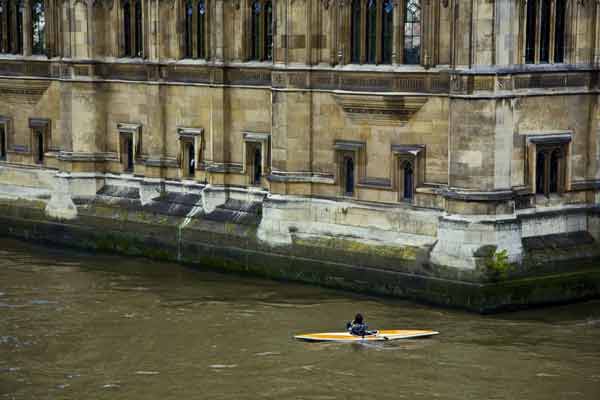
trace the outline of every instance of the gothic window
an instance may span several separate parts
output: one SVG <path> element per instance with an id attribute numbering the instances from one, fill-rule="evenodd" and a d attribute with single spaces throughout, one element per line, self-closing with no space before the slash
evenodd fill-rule
<path id="1" fill-rule="evenodd" d="M 395 169 L 398 173 L 394 174 L 398 192 L 398 200 L 404 202 L 412 203 L 415 197 L 415 191 L 418 186 L 423 184 L 424 178 L 424 169 L 425 145 L 392 145 L 391 150 L 395 157 Z"/>
<path id="2" fill-rule="evenodd" d="M 252 28 L 251 30 L 252 34 L 251 43 L 251 60 L 260 60 L 260 50 L 259 46 L 260 40 L 260 27 L 261 7 L 261 3 L 259 0 L 255 0 L 252 5 L 251 16 L 251 24 Z"/>
<path id="3" fill-rule="evenodd" d="M 272 2 L 268 0 L 265 4 L 265 21 L 264 28 L 265 36 L 264 38 L 265 42 L 264 44 L 265 60 L 269 61 L 273 61 L 273 15 Z"/>
<path id="4" fill-rule="evenodd" d="M 194 8 L 192 0 L 187 0 L 185 6 L 185 22 L 184 45 L 185 48 L 184 53 L 185 58 L 193 58 L 193 18 Z"/>
<path id="5" fill-rule="evenodd" d="M 351 8 L 351 63 L 360 63 L 361 41 L 361 28 L 361 0 L 353 0 Z"/>
<path id="6" fill-rule="evenodd" d="M 197 6 L 197 57 L 201 59 L 206 59 L 206 41 L 205 36 L 206 29 L 205 25 L 206 11 L 206 5 L 205 0 L 199 0 Z"/>
<path id="7" fill-rule="evenodd" d="M 45 11 L 44 0 L 31 0 L 31 10 L 32 28 L 31 32 L 32 40 L 32 54 L 36 54 L 41 55 L 46 54 L 46 47 L 45 38 L 46 26 Z"/>
<path id="8" fill-rule="evenodd" d="M 184 58 L 207 59 L 207 54 L 208 19 L 208 0 L 184 0 L 184 21 L 185 29 L 183 33 L 183 40 L 184 44 L 183 52 Z"/>
<path id="9" fill-rule="evenodd" d="M 540 37 L 540 63 L 548 63 L 550 58 L 549 52 L 550 36 L 550 1 L 546 0 L 546 1 L 541 0 L 541 3 Z"/>
<path id="10" fill-rule="evenodd" d="M 131 4 L 130 0 L 125 0 L 122 4 L 122 8 L 123 14 L 122 12 L 123 22 L 123 44 L 124 56 L 132 56 L 132 43 L 131 20 Z"/>
<path id="11" fill-rule="evenodd" d="M 123 55 L 126 57 L 143 57 L 144 53 L 144 44 L 143 13 L 143 0 L 122 0 L 122 21 Z"/>
<path id="12" fill-rule="evenodd" d="M 0 2 L 0 53 L 5 53 L 7 52 L 5 46 L 6 46 L 5 41 L 6 18 L 6 5 L 4 2 Z"/>
<path id="13" fill-rule="evenodd" d="M 372 64 L 376 64 L 376 59 L 377 17 L 377 4 L 376 0 L 367 0 L 366 17 L 366 59 L 367 63 Z"/>
<path id="14" fill-rule="evenodd" d="M 384 64 L 391 64 L 394 42 L 393 38 L 394 24 L 394 0 L 354 0 L 350 3 L 349 38 L 350 49 L 349 60 L 353 63 Z"/>
<path id="15" fill-rule="evenodd" d="M 535 189 L 535 193 L 539 195 L 549 196 L 551 194 L 559 194 L 565 191 L 566 161 L 565 163 L 566 145 L 538 145 L 536 151 Z"/>
<path id="16" fill-rule="evenodd" d="M 16 2 L 15 13 L 16 17 L 15 26 L 14 39 L 14 44 L 12 48 L 12 53 L 17 54 L 23 54 L 23 21 L 24 5 L 23 0 L 18 0 Z"/>
<path id="17" fill-rule="evenodd" d="M 135 51 L 134 55 L 137 57 L 143 57 L 143 27 L 142 23 L 143 19 L 142 14 L 142 0 L 135 0 L 135 11 L 134 15 L 135 27 Z"/>
<path id="18" fill-rule="evenodd" d="M 526 35 L 526 41 L 525 58 L 527 63 L 533 63 L 535 59 L 535 43 L 536 21 L 536 0 L 528 0 L 527 3 Z"/>
<path id="19" fill-rule="evenodd" d="M 15 54 L 23 54 L 23 20 L 24 4 L 23 0 L 0 0 L 0 53 Z M 35 0 L 32 4 L 37 4 Z"/>
<path id="20" fill-rule="evenodd" d="M 556 20 L 555 29 L 554 56 L 554 63 L 564 63 L 565 45 L 565 26 L 566 0 L 556 0 L 555 11 Z"/>
<path id="21" fill-rule="evenodd" d="M 525 52 L 524 57 L 525 63 L 533 64 L 536 63 L 564 63 L 565 53 L 566 21 L 566 0 L 526 0 L 525 29 Z"/>
<path id="22" fill-rule="evenodd" d="M 253 61 L 273 61 L 273 55 L 274 22 L 273 13 L 273 4 L 271 0 L 255 0 L 250 3 L 249 32 L 250 36 L 248 53 L 248 58 Z"/>
<path id="23" fill-rule="evenodd" d="M 404 64 L 420 64 L 421 52 L 421 7 L 420 0 L 407 0 L 405 10 L 404 33 Z"/>
<path id="24" fill-rule="evenodd" d="M 382 64 L 392 64 L 393 34 L 393 0 L 386 0 L 383 2 L 382 19 L 382 37 L 381 42 Z"/>

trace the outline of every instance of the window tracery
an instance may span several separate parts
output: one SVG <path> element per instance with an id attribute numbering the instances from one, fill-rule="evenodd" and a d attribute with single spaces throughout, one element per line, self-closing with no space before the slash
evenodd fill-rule
<path id="1" fill-rule="evenodd" d="M 249 47 L 248 52 L 248 59 L 252 61 L 273 61 L 273 55 L 274 21 L 273 15 L 274 9 L 272 0 L 252 0 L 249 5 L 249 27 L 250 37 L 248 43 Z"/>
<path id="2" fill-rule="evenodd" d="M 525 63 L 531 64 L 540 63 L 565 63 L 566 20 L 567 6 L 566 0 L 525 0 L 524 15 L 525 15 L 524 26 L 525 42 L 524 57 Z"/>
<path id="3" fill-rule="evenodd" d="M 11 54 L 23 54 L 23 22 L 24 4 L 23 0 L 2 0 L 0 3 L 0 53 Z"/>
<path id="4" fill-rule="evenodd" d="M 184 0 L 184 20 L 185 28 L 183 33 L 184 51 L 183 58 L 198 59 L 206 59 L 208 56 L 208 20 L 208 0 Z"/>

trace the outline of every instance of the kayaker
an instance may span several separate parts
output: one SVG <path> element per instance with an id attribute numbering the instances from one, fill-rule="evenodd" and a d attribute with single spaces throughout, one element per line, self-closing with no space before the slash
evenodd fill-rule
<path id="1" fill-rule="evenodd" d="M 347 322 L 346 326 L 349 333 L 353 335 L 360 336 L 364 336 L 376 334 L 376 331 L 369 331 L 367 325 L 364 321 L 362 314 L 358 313 L 357 314 L 352 322 Z"/>

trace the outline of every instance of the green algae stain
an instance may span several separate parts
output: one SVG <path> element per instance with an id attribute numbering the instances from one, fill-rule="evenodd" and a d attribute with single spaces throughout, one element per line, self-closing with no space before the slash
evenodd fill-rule
<path id="1" fill-rule="evenodd" d="M 407 261 L 416 261 L 420 249 L 412 246 L 399 246 L 375 245 L 348 239 L 334 238 L 312 238 L 308 239 L 295 237 L 294 243 L 301 246 L 333 249 L 341 251 L 346 251 L 350 253 L 357 253 L 389 258 L 395 258 Z"/>

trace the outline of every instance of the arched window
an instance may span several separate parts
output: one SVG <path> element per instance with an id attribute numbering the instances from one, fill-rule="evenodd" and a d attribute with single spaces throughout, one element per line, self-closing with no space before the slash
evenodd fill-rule
<path id="1" fill-rule="evenodd" d="M 391 64 L 392 60 L 393 38 L 393 0 L 384 0 L 382 13 L 381 48 L 382 57 L 381 62 L 384 64 Z"/>
<path id="2" fill-rule="evenodd" d="M 201 59 L 206 58 L 206 52 L 205 23 L 206 7 L 205 0 L 198 0 L 197 10 L 198 14 L 197 21 L 197 57 Z"/>
<path id="3" fill-rule="evenodd" d="M 31 0 L 32 38 L 32 53 L 40 55 L 46 54 L 45 33 L 45 11 L 44 0 Z"/>
<path id="4" fill-rule="evenodd" d="M 143 57 L 143 21 L 142 4 L 142 0 L 135 0 L 135 9 L 134 13 L 135 23 L 135 57 Z"/>
<path id="5" fill-rule="evenodd" d="M 554 60 L 555 63 L 564 63 L 565 45 L 565 19 L 566 7 L 565 0 L 555 0 L 555 14 L 556 18 L 555 27 Z"/>
<path id="6" fill-rule="evenodd" d="M 545 153 L 541 151 L 537 153 L 536 162 L 536 194 L 545 194 L 546 191 L 545 186 L 546 188 L 545 174 L 546 176 L 545 167 Z"/>
<path id="7" fill-rule="evenodd" d="M 406 4 L 404 26 L 404 64 L 419 64 L 421 56 L 421 5 L 420 0 L 407 0 Z"/>
<path id="8" fill-rule="evenodd" d="M 132 42 L 131 19 L 131 5 L 130 0 L 124 0 L 122 4 L 123 29 L 123 48 L 125 56 L 132 56 Z"/>
<path id="9" fill-rule="evenodd" d="M 261 9 L 262 9 L 260 0 L 256 0 L 252 3 L 251 12 L 251 60 L 260 60 L 260 25 Z"/>
<path id="10" fill-rule="evenodd" d="M 264 26 L 265 38 L 264 48 L 265 54 L 265 60 L 272 61 L 273 57 L 273 17 L 272 2 L 268 0 L 265 4 L 265 22 Z"/>
<path id="11" fill-rule="evenodd" d="M 193 13 L 194 11 L 193 0 L 187 0 L 185 4 L 185 23 L 184 44 L 185 50 L 184 50 L 186 58 L 193 58 Z"/>
<path id="12" fill-rule="evenodd" d="M 354 178 L 354 159 L 351 157 L 346 157 L 344 161 L 345 189 L 345 194 L 350 196 L 354 194 L 354 185 L 355 187 Z"/>
<path id="13" fill-rule="evenodd" d="M 377 4 L 376 0 L 367 0 L 366 17 L 366 59 L 367 63 L 374 64 L 376 63 L 376 50 L 377 28 Z"/>
<path id="14" fill-rule="evenodd" d="M 403 166 L 403 199 L 409 201 L 413 199 L 414 181 L 414 171 L 411 162 L 405 162 Z"/>
<path id="15" fill-rule="evenodd" d="M 361 4 L 360 0 L 353 0 L 351 7 L 351 62 L 356 63 L 360 63 L 361 43 L 361 32 Z"/>

